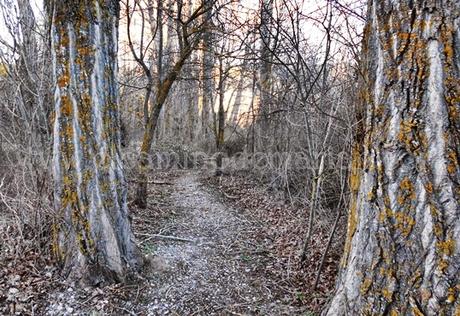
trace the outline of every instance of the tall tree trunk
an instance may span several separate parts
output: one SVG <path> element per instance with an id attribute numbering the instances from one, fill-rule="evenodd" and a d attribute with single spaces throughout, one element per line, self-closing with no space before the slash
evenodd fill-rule
<path id="1" fill-rule="evenodd" d="M 205 140 L 209 140 L 211 135 L 210 127 L 211 125 L 211 120 L 210 115 L 213 108 L 213 78 L 214 54 L 212 44 L 213 44 L 212 21 L 212 17 L 213 13 L 212 8 L 214 1 L 212 0 L 203 0 L 203 5 L 206 11 L 203 17 L 204 29 L 202 42 L 203 48 L 201 65 L 202 67 L 200 74 L 200 80 L 202 85 L 201 98 L 201 124 L 202 134 Z"/>
<path id="2" fill-rule="evenodd" d="M 224 143 L 225 121 L 224 97 L 225 95 L 225 76 L 223 66 L 223 61 L 221 58 L 219 61 L 219 82 L 218 86 L 219 94 L 219 99 L 217 115 L 217 120 L 215 120 L 215 124 L 216 124 L 215 128 L 216 142 L 217 153 L 216 162 L 216 175 L 222 175 L 222 168 L 223 154 L 222 152 Z"/>
<path id="3" fill-rule="evenodd" d="M 138 185 L 136 195 L 135 204 L 141 208 L 147 208 L 147 198 L 149 163 L 149 155 L 152 145 L 156 128 L 158 124 L 158 120 L 162 109 L 171 88 L 183 66 L 186 60 L 192 52 L 192 47 L 188 47 L 183 50 L 179 59 L 174 66 L 169 72 L 159 87 L 156 99 L 153 108 L 153 110 L 149 117 L 141 146 L 138 169 Z"/>
<path id="4" fill-rule="evenodd" d="M 37 26 L 32 8 L 29 1 L 19 0 L 18 3 L 20 34 L 22 41 L 20 45 L 19 54 L 20 56 L 18 64 L 19 70 L 19 74 L 22 78 L 19 88 L 24 106 L 24 118 L 27 122 L 28 125 L 31 120 L 31 113 L 36 104 L 35 95 L 37 94 L 37 90 L 33 75 L 38 72 L 37 66 L 38 46 L 35 36 L 35 29 Z"/>
<path id="5" fill-rule="evenodd" d="M 51 105 L 50 81 L 42 80 L 52 74 L 48 67 L 44 67 L 44 63 L 48 64 L 51 56 L 48 50 L 40 50 L 41 45 L 47 43 L 46 38 L 42 40 L 37 36 L 37 24 L 31 4 L 30 0 L 18 0 L 17 3 L 19 40 L 17 53 L 19 57 L 15 74 L 21 99 L 18 107 L 21 113 L 24 125 L 27 127 L 24 131 L 25 141 L 29 142 L 31 150 L 35 146 L 45 149 L 49 147 L 49 142 L 51 138 L 51 127 L 48 119 L 49 115 L 52 110 Z"/>
<path id="6" fill-rule="evenodd" d="M 237 125 L 239 124 L 239 118 L 241 105 L 243 101 L 244 83 L 245 79 L 243 71 L 245 69 L 245 65 L 243 64 L 242 68 L 240 70 L 240 77 L 238 81 L 238 83 L 236 87 L 236 93 L 235 100 L 232 105 L 232 109 L 229 121 L 236 126 Z"/>
<path id="7" fill-rule="evenodd" d="M 361 149 L 354 149 L 351 182 L 352 195 L 344 256 L 335 294 L 327 315 L 460 315 L 460 185 L 460 173 L 458 163 L 460 143 L 460 4 L 457 0 L 439 1 L 384 1 L 370 0 L 364 46 L 364 72 L 367 85 L 363 90 L 367 106 L 365 139 Z"/>
<path id="8" fill-rule="evenodd" d="M 141 266 L 142 259 L 136 246 L 128 218 L 127 191 L 119 150 L 120 144 L 117 83 L 117 49 L 119 2 L 114 0 L 102 0 L 96 1 L 83 0 L 79 1 L 53 1 L 51 38 L 55 89 L 55 111 L 53 161 L 55 209 L 62 218 L 62 223 L 55 227 L 54 250 L 68 275 L 92 284 L 124 280 L 127 271 Z"/>
<path id="9" fill-rule="evenodd" d="M 268 147 L 266 141 L 265 141 L 269 126 L 269 119 L 268 114 L 270 113 L 271 93 L 272 62 L 271 43 L 272 41 L 271 30 L 274 1 L 272 0 L 261 0 L 260 23 L 260 35 L 261 41 L 260 56 L 259 83 L 258 83 L 260 95 L 260 100 L 258 112 L 259 117 L 258 119 L 259 149 L 264 150 Z"/>
<path id="10" fill-rule="evenodd" d="M 158 54 L 157 59 L 157 90 L 159 90 L 164 76 L 163 72 L 163 42 L 164 38 L 163 33 L 163 0 L 157 0 L 157 5 L 156 32 L 158 33 L 157 46 L 157 50 Z M 154 1 L 150 0 L 151 5 L 153 6 L 153 2 Z"/>

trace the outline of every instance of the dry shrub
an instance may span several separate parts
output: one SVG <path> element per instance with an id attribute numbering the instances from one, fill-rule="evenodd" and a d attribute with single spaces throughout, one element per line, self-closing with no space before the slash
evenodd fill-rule
<path id="1" fill-rule="evenodd" d="M 48 169 L 45 164 L 32 162 L 31 156 L 25 155 L 19 157 L 15 154 L 21 151 L 2 151 L 2 164 L 0 168 L 0 237 L 2 241 L 0 245 L 0 314 L 29 314 L 39 311 L 41 307 L 48 289 L 50 285 L 54 270 L 51 263 L 50 243 L 53 224 L 50 176 Z"/>

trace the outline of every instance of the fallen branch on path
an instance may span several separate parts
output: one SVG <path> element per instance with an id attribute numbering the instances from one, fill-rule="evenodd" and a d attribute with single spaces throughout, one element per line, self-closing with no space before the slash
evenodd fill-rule
<path id="1" fill-rule="evenodd" d="M 261 249 L 262 250 L 246 251 L 242 250 L 240 251 L 230 252 L 226 254 L 232 256 L 239 255 L 265 255 L 270 254 L 270 252 L 269 250 Z"/>
<path id="2" fill-rule="evenodd" d="M 161 181 L 148 181 L 148 184 L 159 185 L 173 185 L 175 184 L 171 182 Z M 129 182 L 135 183 L 139 183 L 141 181 L 135 180 L 130 180 Z"/>
<path id="3" fill-rule="evenodd" d="M 152 181 L 147 182 L 150 184 L 159 185 L 174 185 L 174 183 L 170 182 L 164 182 Z"/>
<path id="4" fill-rule="evenodd" d="M 141 236 L 145 236 L 149 238 L 144 239 L 141 243 L 144 243 L 152 239 L 161 239 L 178 241 L 187 242 L 195 242 L 195 241 L 191 239 L 173 236 L 164 235 L 158 234 L 148 234 L 138 233 L 137 235 Z"/>
<path id="5" fill-rule="evenodd" d="M 240 197 L 236 196 L 232 196 L 223 191 L 222 192 L 226 198 L 231 199 L 237 199 Z"/>

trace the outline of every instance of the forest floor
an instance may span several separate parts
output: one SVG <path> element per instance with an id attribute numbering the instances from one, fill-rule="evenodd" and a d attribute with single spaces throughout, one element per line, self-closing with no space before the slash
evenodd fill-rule
<path id="1" fill-rule="evenodd" d="M 265 267 L 270 264 L 269 250 L 253 241 L 250 234 L 258 229 L 259 224 L 250 219 L 243 213 L 220 201 L 215 193 L 202 186 L 197 175 L 192 173 L 184 173 L 175 180 L 172 187 L 171 204 L 174 208 L 174 219 L 168 220 L 168 225 L 164 225 L 160 233 L 164 235 L 170 235 L 186 239 L 191 241 L 157 240 L 151 246 L 154 253 L 152 265 L 152 282 L 148 291 L 151 302 L 147 305 L 148 314 L 155 315 L 173 314 L 186 315 L 237 315 L 242 314 L 287 315 L 300 314 L 304 309 L 290 305 L 291 296 L 278 288 L 275 280 L 271 280 L 269 275 L 265 273 Z"/>
<path id="2" fill-rule="evenodd" d="M 196 171 L 174 171 L 155 173 L 149 187 L 149 207 L 143 211 L 131 206 L 134 231 L 144 254 L 148 259 L 148 264 L 142 273 L 129 282 L 98 288 L 83 288 L 65 283 L 56 284 L 49 295 L 41 295 L 42 303 L 34 305 L 38 314 L 55 315 L 317 315 L 326 302 L 333 286 L 339 254 L 333 249 L 327 258 L 319 287 L 314 291 L 310 291 L 326 234 L 320 229 L 315 236 L 312 247 L 315 251 L 305 265 L 298 263 L 298 250 L 304 235 L 305 215 L 297 209 L 285 205 L 244 177 L 216 177 L 203 175 Z M 47 272 L 48 279 L 52 272 Z"/>

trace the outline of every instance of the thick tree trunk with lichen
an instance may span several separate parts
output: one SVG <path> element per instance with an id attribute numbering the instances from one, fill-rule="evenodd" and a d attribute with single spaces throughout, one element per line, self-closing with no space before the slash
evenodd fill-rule
<path id="1" fill-rule="evenodd" d="M 76 0 L 74 1 L 52 1 L 47 4 L 51 13 L 52 25 L 51 36 L 55 90 L 55 109 L 53 163 L 55 208 L 62 221 L 55 228 L 54 250 L 65 271 L 70 277 L 94 284 L 123 280 L 129 270 L 139 267 L 143 261 L 135 244 L 128 217 L 126 185 L 119 150 L 119 129 L 118 96 L 116 80 L 117 70 L 117 47 L 119 2 L 112 0 Z"/>
<path id="2" fill-rule="evenodd" d="M 460 135 L 460 4 L 457 0 L 443 1 L 385 1 L 370 0 L 369 4 L 368 19 L 364 42 L 367 111 L 365 125 L 365 139 L 361 150 L 355 150 L 351 184 L 352 197 L 348 225 L 348 236 L 335 295 L 326 315 L 460 315 L 460 173 L 458 163 Z"/>

